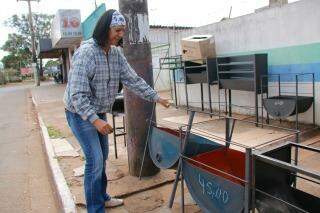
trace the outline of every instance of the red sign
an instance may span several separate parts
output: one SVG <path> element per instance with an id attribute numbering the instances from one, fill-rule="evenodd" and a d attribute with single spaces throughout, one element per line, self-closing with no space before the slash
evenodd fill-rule
<path id="1" fill-rule="evenodd" d="M 63 22 L 62 26 L 64 27 L 62 28 L 78 28 L 80 24 L 80 22 L 78 18 L 74 17 L 64 17 L 62 21 Z"/>
<path id="2" fill-rule="evenodd" d="M 21 75 L 27 75 L 32 73 L 32 69 L 30 68 L 20 68 Z"/>

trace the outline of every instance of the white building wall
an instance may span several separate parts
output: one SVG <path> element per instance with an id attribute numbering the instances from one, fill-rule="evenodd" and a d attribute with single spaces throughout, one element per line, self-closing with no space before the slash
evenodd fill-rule
<path id="1" fill-rule="evenodd" d="M 320 87 L 320 50 L 319 57 L 315 56 L 319 49 L 320 39 L 320 0 L 302 0 L 293 3 L 260 11 L 256 13 L 250 14 L 189 30 L 182 31 L 170 34 L 171 54 L 176 55 L 181 54 L 180 39 L 195 34 L 210 34 L 214 35 L 217 55 L 240 54 L 250 54 L 254 52 L 267 52 L 269 59 L 269 70 L 271 66 L 302 64 L 314 63 L 316 79 L 315 89 L 316 107 L 316 123 L 320 125 L 320 97 L 318 94 Z M 281 48 L 293 47 L 299 45 L 308 45 L 315 44 L 314 47 L 310 47 L 310 51 L 314 52 L 313 56 L 295 59 L 294 54 L 289 51 L 276 57 L 269 52 L 273 50 L 281 51 Z M 250 92 L 232 90 L 232 103 L 238 106 L 254 106 L 254 94 Z M 200 85 L 188 85 L 189 101 L 190 105 L 200 107 Z M 182 105 L 186 105 L 184 88 L 184 84 L 180 83 L 178 86 L 178 102 Z M 312 107 L 305 113 L 299 114 L 301 121 L 307 123 L 312 123 Z M 245 114 L 254 114 L 254 109 L 243 108 L 234 106 L 232 111 Z M 211 86 L 212 102 L 218 102 L 217 95 L 218 91 L 216 86 Z M 304 93 L 310 93 L 311 83 L 301 86 L 300 92 Z M 205 100 L 207 100 L 207 91 L 205 88 L 204 93 Z M 221 89 L 221 101 L 225 100 Z M 213 104 L 214 108 L 217 109 L 217 104 Z"/>

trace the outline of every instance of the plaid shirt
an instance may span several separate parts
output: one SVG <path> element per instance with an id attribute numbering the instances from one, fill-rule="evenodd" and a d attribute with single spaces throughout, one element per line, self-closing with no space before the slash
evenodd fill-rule
<path id="1" fill-rule="evenodd" d="M 118 93 L 119 82 L 121 82 L 130 90 L 139 96 L 149 101 L 155 101 L 159 99 L 157 92 L 150 87 L 143 79 L 139 77 L 129 64 L 119 49 L 114 46 L 110 48 L 108 55 L 108 60 L 105 53 L 92 38 L 84 42 L 81 45 L 76 51 L 72 59 L 72 63 L 68 78 L 68 81 L 64 96 L 65 108 L 70 111 L 79 114 L 83 120 L 88 120 L 92 122 L 98 119 L 97 113 L 102 113 L 111 112 L 112 107 L 117 93 Z"/>

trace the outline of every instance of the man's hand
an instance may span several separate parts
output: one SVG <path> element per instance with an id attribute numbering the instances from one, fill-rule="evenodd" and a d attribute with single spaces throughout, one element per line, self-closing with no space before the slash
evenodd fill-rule
<path id="1" fill-rule="evenodd" d="M 169 108 L 170 104 L 169 100 L 165 99 L 160 97 L 157 102 L 158 103 L 165 107 L 165 108 Z"/>
<path id="2" fill-rule="evenodd" d="M 113 132 L 113 128 L 105 121 L 101 119 L 98 119 L 94 121 L 93 124 L 98 131 L 103 135 L 105 135 L 109 134 Z"/>

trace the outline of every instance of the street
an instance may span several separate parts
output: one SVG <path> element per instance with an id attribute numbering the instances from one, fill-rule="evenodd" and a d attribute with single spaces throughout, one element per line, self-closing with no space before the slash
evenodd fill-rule
<path id="1" fill-rule="evenodd" d="M 29 88 L 33 87 L 33 85 L 19 85 L 0 88 L 0 167 L 0 212 L 58 212 L 58 206 L 55 200 L 55 196 L 51 179 L 42 145 L 42 141 L 40 133 L 34 106 L 33 106 Z"/>

